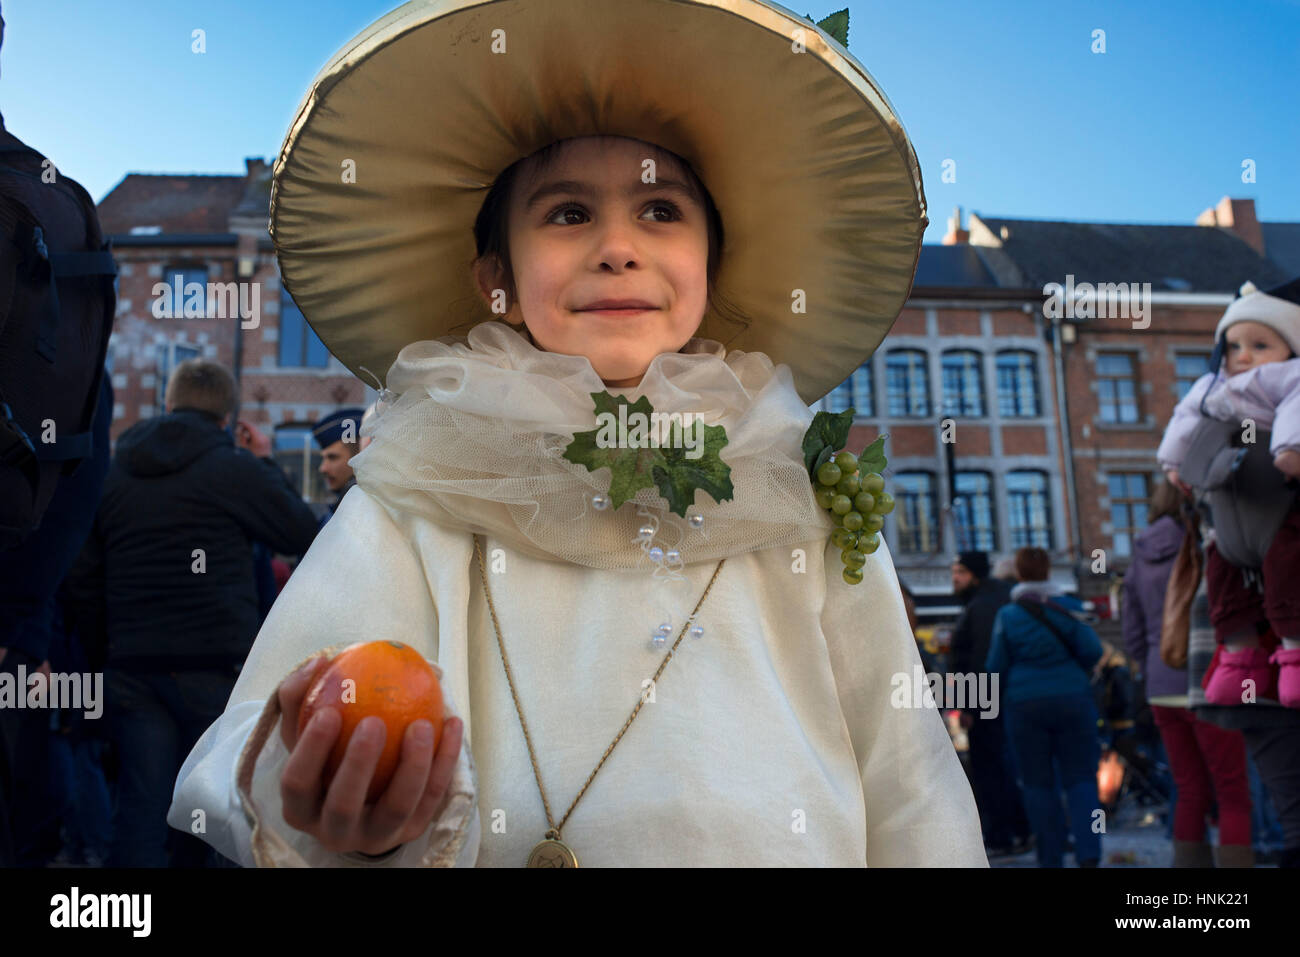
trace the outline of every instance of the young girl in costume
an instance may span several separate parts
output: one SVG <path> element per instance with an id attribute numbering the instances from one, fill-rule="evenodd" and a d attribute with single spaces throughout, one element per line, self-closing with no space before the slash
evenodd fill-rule
<path id="1" fill-rule="evenodd" d="M 1276 469 L 1290 479 L 1300 478 L 1300 326 L 1300 279 L 1266 292 L 1247 282 L 1220 321 L 1214 338 L 1223 345 L 1224 378 L 1217 369 L 1202 376 L 1176 407 L 1156 456 L 1172 482 L 1190 494 L 1191 490 L 1179 474 L 1204 416 L 1272 432 L 1269 451 Z M 1300 709 L 1300 595 L 1294 585 L 1295 570 L 1300 567 L 1300 497 L 1283 489 L 1281 495 L 1291 494 L 1291 505 L 1263 555 L 1260 573 L 1252 575 L 1227 561 L 1213 542 L 1206 548 L 1206 584 L 1218 648 L 1205 688 L 1207 702 L 1224 706 L 1242 705 L 1245 688 L 1268 694 L 1275 687 L 1280 704 Z M 1231 520 L 1231 515 L 1220 515 L 1215 522 Z M 1260 644 L 1266 633 L 1271 647 Z"/>
<path id="2" fill-rule="evenodd" d="M 374 24 L 323 70 L 294 122 L 276 168 L 270 216 L 285 285 L 333 353 L 358 373 L 388 372 L 367 448 L 351 461 L 358 479 L 267 617 L 222 718 L 201 738 L 179 776 L 169 819 L 247 866 L 779 866 L 986 865 L 974 801 L 937 709 L 896 694 L 921 665 L 885 545 L 847 573 L 801 449 L 813 403 L 856 369 L 881 341 L 908 295 L 926 218 L 916 157 L 889 103 L 860 65 L 810 23 L 759 0 L 711 4 L 641 0 L 508 0 L 490 3 L 411 2 Z M 323 712 L 297 736 L 297 710 L 328 649 L 375 638 L 402 640 L 439 666 L 449 719 L 436 750 L 409 727 L 395 780 L 373 805 L 362 803 L 380 741 L 352 739 L 347 761 L 327 789 L 319 774 L 339 724 Z M 625 444 L 593 442 L 600 408 L 681 415 L 683 451 L 636 475 Z"/>

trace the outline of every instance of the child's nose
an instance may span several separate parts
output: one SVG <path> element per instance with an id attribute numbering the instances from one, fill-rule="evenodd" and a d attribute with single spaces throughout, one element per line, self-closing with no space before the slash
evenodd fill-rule
<path id="1" fill-rule="evenodd" d="M 618 270 L 636 266 L 639 261 L 639 254 L 632 239 L 630 228 L 617 223 L 606 227 L 599 240 L 598 253 L 602 263 Z"/>

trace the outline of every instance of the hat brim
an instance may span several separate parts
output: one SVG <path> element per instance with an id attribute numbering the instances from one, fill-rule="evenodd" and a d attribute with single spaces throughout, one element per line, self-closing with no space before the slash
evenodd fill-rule
<path id="1" fill-rule="evenodd" d="M 927 217 L 920 171 L 910 142 L 885 95 L 859 63 L 809 21 L 763 0 L 414 0 L 373 23 L 324 67 L 301 104 L 274 167 L 269 223 L 286 289 L 327 347 L 353 372 L 385 376 L 401 347 L 413 341 L 456 335 L 493 316 L 472 283 L 473 223 L 494 179 L 513 162 L 557 140 L 583 135 L 620 135 L 651 142 L 688 159 L 712 195 L 726 231 L 716 290 L 749 321 L 744 326 L 709 309 L 696 335 L 789 364 L 801 397 L 811 404 L 849 376 L 884 338 L 909 295 Z M 794 50 L 794 31 L 802 30 L 803 53 Z"/>

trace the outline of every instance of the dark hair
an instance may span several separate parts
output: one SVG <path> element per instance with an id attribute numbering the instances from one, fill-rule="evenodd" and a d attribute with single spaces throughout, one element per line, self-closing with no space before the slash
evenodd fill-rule
<path id="1" fill-rule="evenodd" d="M 1018 549 L 1015 555 L 1015 564 L 1017 576 L 1021 581 L 1046 581 L 1050 574 L 1051 560 L 1047 551 L 1038 547 L 1029 546 Z"/>
<path id="2" fill-rule="evenodd" d="M 476 262 L 492 255 L 501 264 L 507 295 L 512 302 L 517 296 L 509 248 L 508 222 L 511 197 L 517 181 L 525 170 L 531 168 L 534 173 L 543 171 L 557 160 L 561 151 L 572 138 L 554 142 L 512 164 L 497 177 L 484 200 L 473 226 L 476 248 Z M 724 246 L 724 230 L 720 214 L 709 192 L 688 161 L 677 154 L 651 143 L 644 143 L 661 165 L 666 159 L 669 165 L 680 166 L 689 187 L 705 210 L 708 241 L 708 255 L 706 269 L 709 302 L 719 314 L 747 328 L 749 322 L 738 310 L 723 301 L 716 291 L 715 281 Z"/>

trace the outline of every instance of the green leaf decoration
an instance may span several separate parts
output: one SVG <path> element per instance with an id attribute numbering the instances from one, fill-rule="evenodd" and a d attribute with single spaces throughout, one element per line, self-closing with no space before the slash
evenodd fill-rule
<path id="1" fill-rule="evenodd" d="M 819 455 L 825 447 L 831 449 L 831 454 L 843 448 L 846 443 L 855 413 L 852 407 L 836 414 L 820 411 L 816 413 L 802 441 L 802 450 L 806 466 L 811 476 L 815 475 Z"/>
<path id="2" fill-rule="evenodd" d="M 682 517 L 693 503 L 696 489 L 702 489 L 718 503 L 733 499 L 734 489 L 730 479 L 730 468 L 718 455 L 728 442 L 724 426 L 699 425 L 703 433 L 702 454 L 697 458 L 688 458 L 681 425 L 673 422 L 667 445 L 656 447 L 648 444 L 641 448 L 601 447 L 596 441 L 603 427 L 576 433 L 562 455 L 565 459 L 593 471 L 606 466 L 611 470 L 610 500 L 613 507 L 618 508 L 644 488 L 657 488 L 672 512 Z M 619 406 L 627 406 L 626 416 L 630 423 L 633 414 L 641 414 L 648 423 L 654 410 L 648 399 L 642 396 L 633 404 L 624 397 L 592 392 L 596 415 L 608 414 L 619 420 Z"/>
<path id="3" fill-rule="evenodd" d="M 848 45 L 849 19 L 849 9 L 845 8 L 820 21 L 816 24 L 847 49 Z"/>
<path id="4" fill-rule="evenodd" d="M 846 445 L 855 410 L 851 407 L 842 412 L 834 414 L 823 411 L 817 411 L 802 441 L 802 449 L 806 466 L 813 481 L 821 466 Z M 888 461 L 884 453 L 884 443 L 889 434 L 881 434 L 858 455 L 860 471 L 864 474 L 871 472 L 883 473 Z"/>
<path id="5" fill-rule="evenodd" d="M 652 466 L 656 486 L 669 504 L 669 510 L 685 518 L 686 509 L 693 503 L 696 489 L 701 489 L 718 502 L 732 499 L 734 491 L 730 478 L 730 467 L 721 460 L 718 453 L 728 442 L 724 427 L 702 425 L 704 439 L 701 457 L 694 459 L 687 458 L 688 449 L 675 439 L 665 448 L 658 449 L 664 464 Z M 675 437 L 683 430 L 674 423 L 671 434 Z"/>
<path id="6" fill-rule="evenodd" d="M 887 459 L 883 450 L 884 442 L 888 435 L 883 433 L 858 455 L 859 463 L 859 469 L 863 474 L 872 472 L 883 473 L 887 463 Z"/>
<path id="7" fill-rule="evenodd" d="M 806 15 L 806 19 L 814 23 L 847 49 L 848 45 L 849 17 L 849 10 L 846 8 L 842 10 L 832 14 L 820 21 L 813 21 L 812 15 Z"/>

